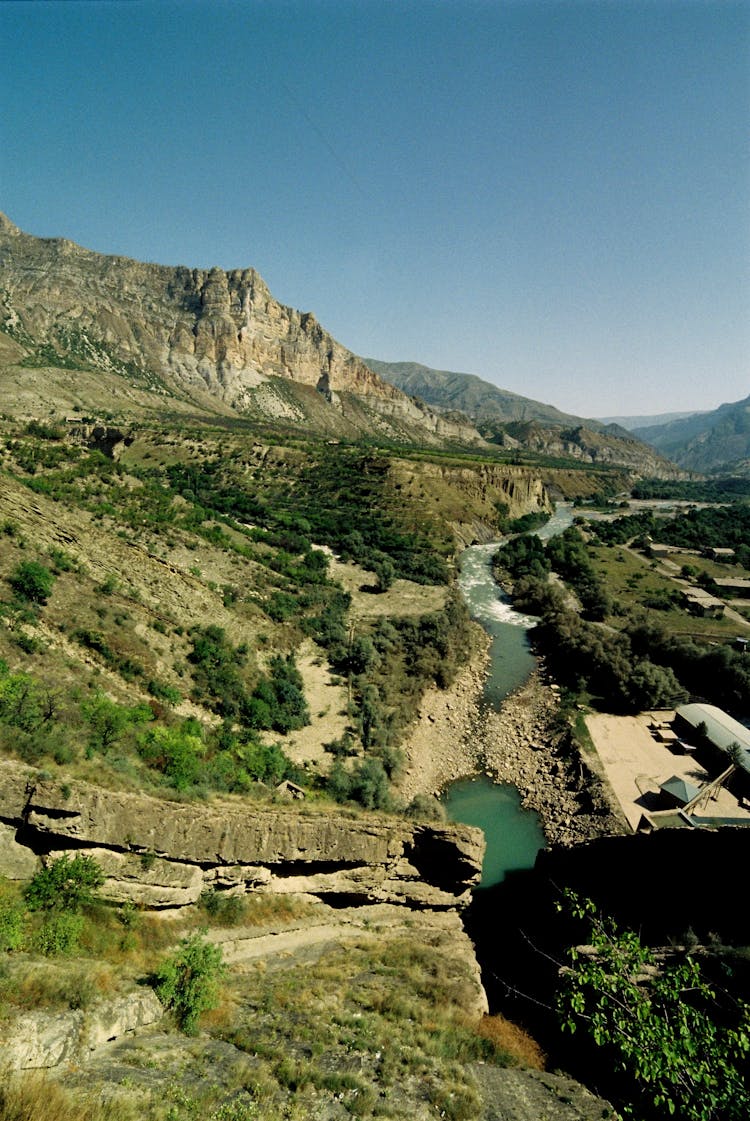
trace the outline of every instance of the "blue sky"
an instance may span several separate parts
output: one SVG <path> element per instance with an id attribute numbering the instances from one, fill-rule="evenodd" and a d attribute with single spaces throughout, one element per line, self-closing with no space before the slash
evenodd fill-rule
<path id="1" fill-rule="evenodd" d="M 478 2 L 471 0 L 314 0 L 16 3 L 0 3 L 0 207 L 20 228 L 41 236 L 64 236 L 93 249 L 169 264 L 257 268 L 280 301 L 310 311 L 344 344 L 362 355 L 475 373 L 506 388 L 582 415 L 632 414 L 712 407 L 750 394 L 750 1 Z"/>

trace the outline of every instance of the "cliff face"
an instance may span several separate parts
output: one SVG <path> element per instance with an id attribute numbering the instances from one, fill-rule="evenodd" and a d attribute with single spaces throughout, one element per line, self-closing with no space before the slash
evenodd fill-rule
<path id="1" fill-rule="evenodd" d="M 342 435 L 378 424 L 348 407 L 348 396 L 366 404 L 366 413 L 381 417 L 388 436 L 389 419 L 395 417 L 400 438 L 406 427 L 416 438 L 480 440 L 470 423 L 439 418 L 387 383 L 323 329 L 314 316 L 279 304 L 255 270 L 207 270 L 161 266 L 91 252 L 63 239 L 38 239 L 19 230 L 0 214 L 0 327 L 33 356 L 54 367 L 56 355 L 64 365 L 79 364 L 125 375 L 161 393 L 208 394 L 231 409 L 279 417 L 278 394 L 267 388 L 276 379 L 313 388 L 342 423 Z"/>
<path id="2" fill-rule="evenodd" d="M 453 909 L 465 905 L 480 877 L 484 843 L 481 832 L 466 826 L 410 824 L 398 819 L 349 817 L 344 814 L 250 806 L 230 802 L 209 807 L 165 802 L 143 795 L 112 792 L 84 783 L 62 783 L 40 778 L 32 769 L 8 762 L 0 765 L 0 873 L 15 878 L 28 878 L 35 871 L 39 854 L 45 859 L 73 850 L 94 856 L 107 876 L 103 895 L 115 901 L 133 900 L 150 907 L 176 907 L 196 902 L 205 887 L 276 893 L 308 893 L 324 898 L 400 904 L 408 908 Z"/>
<path id="3" fill-rule="evenodd" d="M 553 507 L 547 487 L 536 469 L 516 465 L 477 463 L 463 465 L 425 461 L 418 462 L 395 458 L 391 463 L 390 473 L 393 487 L 408 501 L 423 504 L 451 526 L 455 540 L 463 546 L 496 539 L 499 533 L 498 520 L 500 512 L 515 517 L 534 512 L 551 512 Z"/>

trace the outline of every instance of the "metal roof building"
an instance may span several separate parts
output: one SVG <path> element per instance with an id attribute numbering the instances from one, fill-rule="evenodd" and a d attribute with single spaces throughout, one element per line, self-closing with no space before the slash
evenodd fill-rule
<path id="1" fill-rule="evenodd" d="M 680 706 L 676 711 L 677 717 L 686 722 L 693 730 L 697 730 L 701 724 L 705 725 L 706 734 L 711 743 L 726 754 L 735 742 L 743 749 L 744 757 L 739 761 L 744 770 L 750 773 L 750 730 L 716 706 L 698 703 Z"/>
<path id="2" fill-rule="evenodd" d="M 691 802 L 700 792 L 700 788 L 689 782 L 682 776 L 673 776 L 659 785 L 659 789 L 676 806 L 684 806 Z"/>

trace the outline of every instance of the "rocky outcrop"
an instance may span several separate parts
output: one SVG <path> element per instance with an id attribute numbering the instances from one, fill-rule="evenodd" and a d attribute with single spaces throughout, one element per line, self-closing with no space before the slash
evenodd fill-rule
<path id="1" fill-rule="evenodd" d="M 70 1063 L 85 1061 L 89 1054 L 105 1044 L 157 1023 L 163 1017 L 164 1009 L 153 991 L 144 987 L 141 991 L 99 1003 L 90 1009 L 56 1013 L 36 1012 L 18 1017 L 13 1021 L 12 1030 L 0 1033 L 0 1070 L 13 1071 L 47 1069 Z"/>
<path id="2" fill-rule="evenodd" d="M 167 802 L 141 795 L 108 791 L 85 783 L 63 783 L 39 776 L 29 768 L 7 762 L 0 765 L 0 820 L 16 829 L 14 844 L 47 860 L 65 852 L 84 851 L 95 857 L 106 875 L 104 894 L 115 901 L 132 900 L 153 908 L 178 907 L 195 902 L 207 886 L 236 892 L 307 893 L 322 897 L 396 903 L 410 908 L 452 909 L 464 905 L 480 876 L 484 844 L 481 832 L 465 826 L 413 824 L 400 820 L 285 807 L 271 808 L 231 802 L 203 806 Z M 0 865 L 0 874 L 27 877 L 29 865 L 19 866 L 17 849 L 12 849 L 7 865 Z"/>
<path id="3" fill-rule="evenodd" d="M 318 426 L 335 430 L 340 419 L 344 436 L 373 428 L 387 437 L 432 442 L 453 439 L 482 442 L 469 421 L 444 418 L 417 403 L 383 379 L 324 330 L 313 314 L 279 304 L 254 268 L 227 270 L 161 266 L 92 252 L 64 239 L 40 239 L 24 233 L 0 214 L 0 327 L 42 364 L 94 368 L 121 375 L 158 393 L 188 394 L 205 404 L 206 393 L 237 411 L 307 421 L 304 402 L 286 402 L 275 381 L 314 389 L 326 415 Z"/>
<path id="4" fill-rule="evenodd" d="M 126 431 L 114 426 L 104 424 L 83 422 L 77 418 L 66 418 L 66 431 L 67 439 L 72 443 L 81 444 L 101 452 L 108 457 L 116 460 L 124 449 L 132 444 L 136 438 L 133 431 Z"/>

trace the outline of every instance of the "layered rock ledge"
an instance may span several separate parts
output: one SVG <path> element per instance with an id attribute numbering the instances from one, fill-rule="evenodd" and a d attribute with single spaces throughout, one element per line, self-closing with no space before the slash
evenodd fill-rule
<path id="1" fill-rule="evenodd" d="M 467 826 L 411 823 L 397 818 L 356 815 L 339 810 L 260 806 L 232 801 L 203 804 L 169 802 L 140 794 L 109 791 L 87 783 L 56 781 L 18 763 L 0 762 L 0 873 L 12 878 L 29 878 L 40 861 L 47 861 L 67 852 L 82 851 L 96 858 L 106 875 L 103 895 L 115 902 L 134 901 L 155 909 L 193 904 L 207 887 L 241 892 L 306 893 L 325 899 L 399 904 L 409 908 L 455 909 L 463 907 L 480 878 L 484 844 L 482 833 Z"/>

